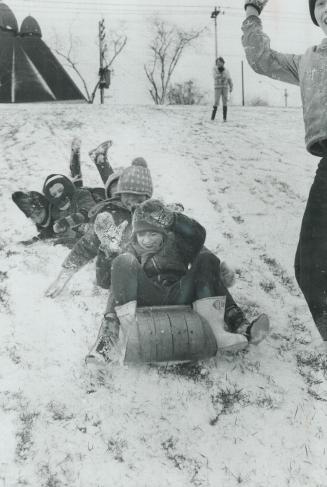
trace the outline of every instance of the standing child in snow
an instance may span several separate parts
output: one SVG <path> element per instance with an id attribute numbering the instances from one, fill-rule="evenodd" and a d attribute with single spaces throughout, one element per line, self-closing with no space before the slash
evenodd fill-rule
<path id="1" fill-rule="evenodd" d="M 111 274 L 111 291 L 104 320 L 96 343 L 86 360 L 102 355 L 109 361 L 117 359 L 116 346 L 119 334 L 119 322 L 117 317 L 130 327 L 135 325 L 136 306 L 186 305 L 193 304 L 194 309 L 210 323 L 216 338 L 218 349 L 237 350 L 245 348 L 249 342 L 257 344 L 267 335 L 269 323 L 266 316 L 262 315 L 251 324 L 244 319 L 231 333 L 227 332 L 219 321 L 219 314 L 215 308 L 217 296 L 226 296 L 226 311 L 235 304 L 221 280 L 219 259 L 213 254 L 203 248 L 206 234 L 205 230 L 199 223 L 183 214 L 171 211 L 158 200 L 148 200 L 137 207 L 133 215 L 132 228 L 132 239 L 126 250 L 113 260 Z M 124 331 L 121 345 L 124 354 L 129 334 Z M 119 242 L 121 230 L 117 229 L 116 234 Z"/>
<path id="2" fill-rule="evenodd" d="M 228 91 L 232 92 L 233 88 L 233 83 L 229 71 L 225 67 L 225 62 L 222 57 L 218 57 L 216 60 L 213 72 L 214 80 L 214 90 L 215 96 L 211 120 L 214 120 L 217 110 L 218 105 L 219 107 L 220 98 L 222 98 L 223 110 L 223 121 L 226 122 L 227 118 Z"/>
<path id="3" fill-rule="evenodd" d="M 300 86 L 303 106 L 303 113 L 306 133 L 305 138 L 307 150 L 313 155 L 321 157 L 313 184 L 311 188 L 302 222 L 298 246 L 295 259 L 295 272 L 297 281 L 307 302 L 313 318 L 324 342 L 324 349 L 327 350 L 327 114 L 326 110 L 327 98 L 327 37 L 323 39 L 320 45 L 309 48 L 303 55 L 283 54 L 271 49 L 269 37 L 263 33 L 262 24 L 259 15 L 268 0 L 245 0 L 246 18 L 243 24 L 243 35 L 242 40 L 248 62 L 255 71 L 275 79 Z M 322 29 L 323 33 L 327 36 L 327 0 L 309 0 L 310 14 L 313 22 Z"/>

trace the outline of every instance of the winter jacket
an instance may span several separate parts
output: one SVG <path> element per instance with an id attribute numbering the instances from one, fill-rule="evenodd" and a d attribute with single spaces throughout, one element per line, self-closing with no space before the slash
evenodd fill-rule
<path id="1" fill-rule="evenodd" d="M 174 213 L 174 222 L 168 233 L 164 237 L 163 245 L 159 251 L 154 254 L 148 254 L 145 260 L 142 257 L 144 250 L 138 244 L 135 236 L 126 250 L 134 255 L 142 265 L 146 274 L 152 281 L 165 286 L 170 286 L 182 278 L 186 273 L 189 267 L 193 262 L 195 258 L 202 248 L 206 237 L 206 231 L 198 222 L 180 213 Z"/>
<path id="2" fill-rule="evenodd" d="M 93 222 L 90 223 L 89 227 L 85 235 L 79 239 L 70 252 L 63 263 L 62 267 L 73 269 L 77 271 L 95 257 L 96 257 L 99 251 L 101 252 L 100 245 L 100 241 L 95 232 L 93 223 L 97 213 L 93 207 L 89 214 L 92 218 Z M 119 200 L 111 200 L 106 200 L 98 205 L 98 212 L 107 211 L 111 213 L 117 226 L 124 221 L 128 221 L 128 225 L 125 229 L 123 236 L 123 240 L 122 245 L 125 245 L 129 241 L 131 234 L 131 212 L 125 208 Z M 112 254 L 112 259 L 117 255 L 118 254 Z M 107 262 L 107 266 L 110 259 L 108 257 Z"/>
<path id="3" fill-rule="evenodd" d="M 216 65 L 213 69 L 214 85 L 215 89 L 224 88 L 229 86 L 230 91 L 232 91 L 233 87 L 233 83 L 230 74 L 228 70 L 224 68 L 222 69 L 224 70 L 220 71 Z"/>
<path id="4" fill-rule="evenodd" d="M 327 37 L 323 40 L 319 46 L 310 47 L 303 55 L 287 54 L 280 53 L 271 49 L 269 37 L 263 32 L 261 19 L 254 15 L 245 20 L 242 27 L 243 33 L 242 42 L 245 49 L 247 59 L 252 68 L 257 72 L 278 80 L 294 84 L 300 86 L 302 99 L 305 128 L 305 140 L 307 149 L 312 155 L 323 156 L 327 151 L 327 113 L 326 109 L 327 103 Z"/>

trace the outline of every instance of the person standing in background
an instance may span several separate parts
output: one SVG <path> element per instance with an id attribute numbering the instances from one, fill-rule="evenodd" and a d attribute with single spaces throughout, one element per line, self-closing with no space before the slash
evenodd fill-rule
<path id="1" fill-rule="evenodd" d="M 227 110 L 228 96 L 228 92 L 232 92 L 233 88 L 233 83 L 229 71 L 225 67 L 225 61 L 222 57 L 218 57 L 216 60 L 213 72 L 214 80 L 214 88 L 215 96 L 211 119 L 214 120 L 220 100 L 222 97 L 223 111 L 223 121 L 226 122 L 227 118 Z"/>

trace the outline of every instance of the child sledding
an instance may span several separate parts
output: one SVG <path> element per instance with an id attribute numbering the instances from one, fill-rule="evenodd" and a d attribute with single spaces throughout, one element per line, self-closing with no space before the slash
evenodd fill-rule
<path id="1" fill-rule="evenodd" d="M 132 222 L 132 234 L 130 242 L 112 262 L 111 275 L 111 290 L 104 316 L 96 342 L 86 358 L 87 362 L 97 361 L 124 362 L 130 332 L 137 326 L 137 307 L 170 306 L 191 306 L 196 313 L 208 323 L 216 341 L 216 350 L 241 350 L 247 347 L 249 343 L 258 344 L 267 336 L 269 329 L 269 322 L 266 315 L 261 315 L 251 323 L 247 321 L 241 310 L 237 307 L 231 296 L 222 282 L 220 270 L 220 260 L 204 247 L 206 231 L 199 223 L 183 214 L 171 211 L 158 200 L 148 200 L 138 206 L 134 212 Z M 122 225 L 116 226 L 113 220 L 108 213 L 107 222 L 110 240 L 115 250 L 119 248 L 124 230 Z M 207 352 L 212 355 L 212 346 Z M 225 331 L 225 323 L 230 331 Z"/>
<path id="2" fill-rule="evenodd" d="M 80 159 L 80 150 L 81 142 L 79 138 L 74 138 L 71 145 L 71 152 L 69 164 L 70 170 L 70 178 L 60 174 L 51 174 L 45 180 L 42 193 L 35 191 L 17 191 L 12 194 L 13 201 L 18 207 L 36 226 L 38 234 L 31 239 L 20 242 L 29 245 L 39 240 L 52 239 L 55 244 L 63 244 L 69 247 L 73 246 L 85 232 L 87 228 L 84 224 L 89 221 L 88 211 L 98 202 L 110 196 L 111 188 L 114 184 L 116 176 L 109 162 L 107 155 L 108 150 L 113 143 L 109 140 L 104 142 L 90 152 L 89 154 L 99 171 L 101 178 L 106 183 L 104 188 L 93 188 L 83 186 L 83 182 Z"/>

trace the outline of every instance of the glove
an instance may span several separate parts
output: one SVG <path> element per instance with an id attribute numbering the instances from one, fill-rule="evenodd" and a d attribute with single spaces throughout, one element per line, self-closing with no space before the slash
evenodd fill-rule
<path id="1" fill-rule="evenodd" d="M 94 230 L 99 239 L 101 243 L 101 248 L 105 253 L 108 258 L 112 253 L 119 253 L 121 249 L 122 239 L 124 231 L 128 224 L 126 220 L 117 226 L 111 214 L 107 212 L 104 212 L 97 215 L 94 225 Z"/>
<path id="2" fill-rule="evenodd" d="M 66 218 L 61 218 L 54 223 L 53 228 L 54 232 L 57 234 L 64 233 L 69 227 L 68 223 L 66 220 Z"/>
<path id="3" fill-rule="evenodd" d="M 222 282 L 224 286 L 228 288 L 233 286 L 235 283 L 235 274 L 234 270 L 230 267 L 228 266 L 226 262 L 221 262 L 220 267 L 220 272 L 221 282 Z"/>
<path id="4" fill-rule="evenodd" d="M 69 228 L 72 229 L 84 223 L 85 222 L 85 218 L 83 214 L 79 212 L 73 214 L 66 217 L 64 217 L 56 221 L 53 227 L 54 232 L 57 233 L 62 233 L 66 232 Z"/>
<path id="5" fill-rule="evenodd" d="M 251 6 L 256 9 L 259 15 L 264 7 L 268 1 L 269 0 L 245 0 L 245 4 L 244 7 L 246 11 L 247 6 Z"/>

